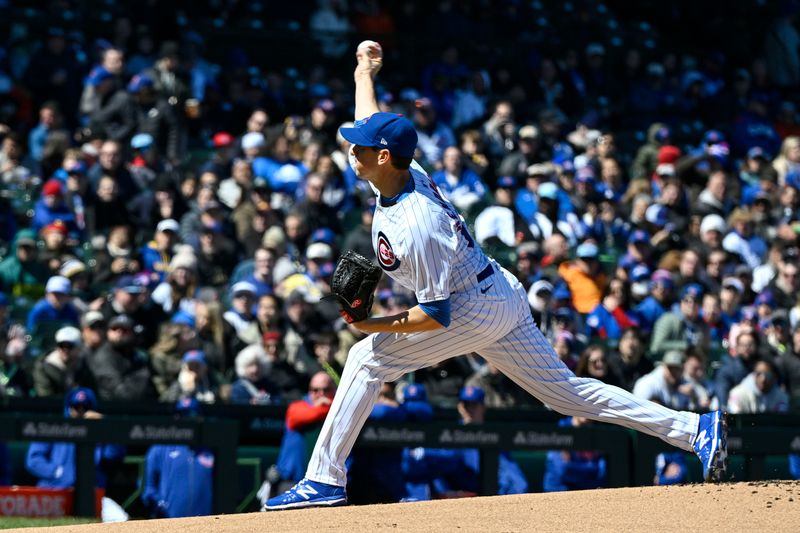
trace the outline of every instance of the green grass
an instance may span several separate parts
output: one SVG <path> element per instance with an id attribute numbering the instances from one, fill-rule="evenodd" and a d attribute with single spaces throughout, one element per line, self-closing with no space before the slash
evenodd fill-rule
<path id="1" fill-rule="evenodd" d="M 88 518 L 73 517 L 55 518 L 38 518 L 16 517 L 0 517 L 0 529 L 57 526 L 73 525 L 98 522 L 98 519 Z"/>

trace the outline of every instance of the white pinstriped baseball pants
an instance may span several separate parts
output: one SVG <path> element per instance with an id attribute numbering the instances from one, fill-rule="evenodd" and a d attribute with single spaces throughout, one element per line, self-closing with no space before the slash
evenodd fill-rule
<path id="1" fill-rule="evenodd" d="M 679 412 L 636 397 L 624 390 L 593 379 L 576 377 L 558 358 L 552 347 L 532 321 L 524 288 L 510 273 L 495 264 L 495 274 L 465 292 L 452 295 L 450 326 L 445 329 L 413 334 L 372 334 L 355 345 L 350 351 L 337 392 L 316 444 L 306 475 L 311 480 L 341 486 L 346 486 L 345 462 L 377 398 L 382 383 L 395 381 L 407 373 L 464 353 L 477 352 L 530 393 L 557 412 L 625 426 L 660 438 L 673 446 L 690 451 L 698 429 L 699 415 L 688 412 Z M 484 295 L 479 290 L 491 286 Z"/>

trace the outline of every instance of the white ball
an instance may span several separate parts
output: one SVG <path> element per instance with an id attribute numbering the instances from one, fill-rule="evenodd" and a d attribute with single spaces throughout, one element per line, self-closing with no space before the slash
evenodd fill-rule
<path id="1" fill-rule="evenodd" d="M 378 55 L 379 57 L 382 53 L 381 49 L 380 44 L 375 41 L 371 40 L 364 40 L 358 45 L 357 50 L 359 52 L 364 52 L 369 53 L 370 47 L 376 47 Z"/>

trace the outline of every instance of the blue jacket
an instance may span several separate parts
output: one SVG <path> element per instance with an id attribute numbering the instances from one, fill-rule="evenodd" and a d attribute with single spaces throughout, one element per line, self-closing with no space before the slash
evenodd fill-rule
<path id="1" fill-rule="evenodd" d="M 37 486 L 52 488 L 68 488 L 73 486 L 75 482 L 75 445 L 71 443 L 59 442 L 32 442 L 27 453 L 25 465 L 27 470 L 39 479 Z M 125 457 L 126 450 L 124 446 L 116 445 L 98 445 L 95 450 L 96 478 L 96 487 L 104 487 L 106 482 L 105 467 L 121 461 Z"/>
<path id="2" fill-rule="evenodd" d="M 74 215 L 63 201 L 51 208 L 46 205 L 42 197 L 36 203 L 34 207 L 34 215 L 30 226 L 38 233 L 44 227 L 58 220 L 64 222 L 70 232 L 78 231 Z"/>
<path id="3" fill-rule="evenodd" d="M 547 454 L 543 484 L 544 492 L 551 492 L 571 490 L 590 489 L 602 487 L 605 482 L 606 474 L 606 459 L 595 452 L 569 452 L 569 459 L 562 458 L 562 451 L 551 451 Z M 571 425 L 571 416 L 558 422 L 559 427 L 567 427 Z"/>
<path id="4" fill-rule="evenodd" d="M 27 328 L 28 332 L 33 332 L 37 324 L 44 322 L 61 322 L 68 323 L 75 326 L 79 325 L 79 314 L 75 307 L 68 303 L 59 310 L 55 309 L 46 299 L 40 299 L 34 306 L 28 314 L 27 323 Z"/>
<path id="5" fill-rule="evenodd" d="M 169 518 L 210 515 L 213 510 L 213 479 L 215 457 L 212 451 L 205 449 L 197 449 L 180 445 L 155 445 L 150 448 L 145 459 L 145 474 L 142 501 L 156 516 Z"/>
<path id="6" fill-rule="evenodd" d="M 171 259 L 171 254 L 161 252 L 157 249 L 154 240 L 146 244 L 141 250 L 141 254 L 143 262 L 143 270 L 158 274 L 159 277 L 158 282 L 165 282 L 170 270 L 169 266 Z"/>
<path id="7" fill-rule="evenodd" d="M 640 327 L 643 331 L 648 332 L 652 331 L 654 324 L 666 311 L 662 304 L 652 296 L 649 296 L 634 308 L 634 310 L 639 320 Z"/>
<path id="8" fill-rule="evenodd" d="M 474 194 L 482 199 L 488 190 L 478 174 L 468 168 L 463 168 L 458 183 L 452 187 L 446 178 L 446 172 L 443 170 L 438 171 L 431 175 L 431 178 L 448 199 L 453 199 L 465 194 Z"/>

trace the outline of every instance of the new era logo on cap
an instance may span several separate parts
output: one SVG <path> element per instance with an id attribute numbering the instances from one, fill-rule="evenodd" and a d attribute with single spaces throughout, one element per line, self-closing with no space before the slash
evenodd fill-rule
<path id="1" fill-rule="evenodd" d="M 388 145 L 388 143 L 385 138 L 381 138 L 380 143 L 380 144 L 384 145 Z"/>

